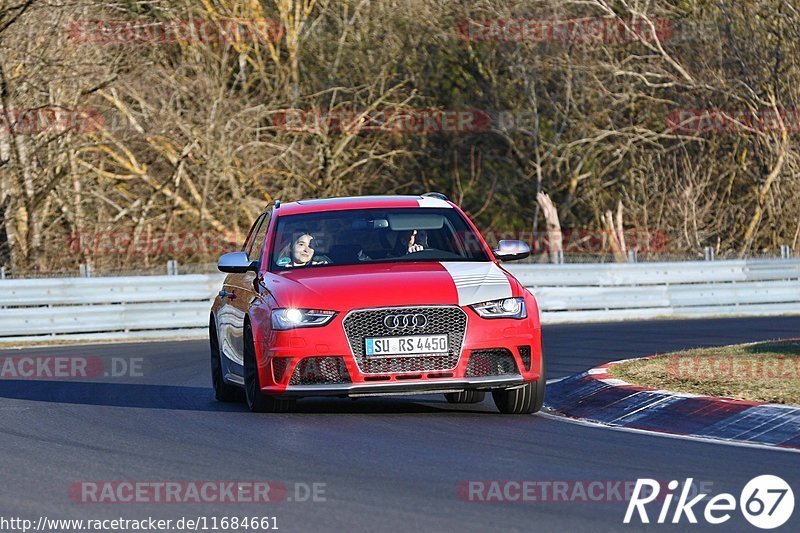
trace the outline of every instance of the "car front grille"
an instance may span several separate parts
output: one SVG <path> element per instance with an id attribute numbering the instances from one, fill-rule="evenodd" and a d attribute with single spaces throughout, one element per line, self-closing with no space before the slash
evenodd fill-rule
<path id="1" fill-rule="evenodd" d="M 455 306 L 431 306 L 423 307 L 389 308 L 354 311 L 348 314 L 343 323 L 346 335 L 352 352 L 360 371 L 365 374 L 441 371 L 452 370 L 457 366 L 466 331 L 467 317 L 463 310 Z M 448 354 L 426 354 L 384 357 L 366 357 L 365 352 L 365 337 L 386 337 L 408 335 L 432 335 L 435 334 L 448 334 Z M 397 314 L 424 315 L 427 323 L 423 328 L 408 327 L 388 328 L 384 323 L 384 319 L 389 315 Z"/>
<path id="2" fill-rule="evenodd" d="M 475 350 L 470 353 L 470 357 L 465 375 L 465 377 L 480 377 L 510 375 L 519 373 L 518 368 L 513 356 L 509 350 L 501 348 L 492 349 Z"/>
<path id="3" fill-rule="evenodd" d="M 300 360 L 296 366 L 288 385 L 313 385 L 350 383 L 351 380 L 344 361 L 342 357 L 313 357 Z"/>

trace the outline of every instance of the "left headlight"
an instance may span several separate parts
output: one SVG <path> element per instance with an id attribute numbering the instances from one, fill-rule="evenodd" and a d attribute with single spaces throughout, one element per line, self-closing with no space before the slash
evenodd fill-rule
<path id="1" fill-rule="evenodd" d="M 332 320 L 337 313 L 335 311 L 289 308 L 274 309 L 271 316 L 272 322 L 272 328 L 275 330 L 286 330 L 303 327 L 317 327 L 325 325 Z"/>
<path id="2" fill-rule="evenodd" d="M 527 318 L 527 313 L 524 298 L 509 298 L 479 303 L 471 306 L 482 318 L 507 318 L 522 319 Z"/>

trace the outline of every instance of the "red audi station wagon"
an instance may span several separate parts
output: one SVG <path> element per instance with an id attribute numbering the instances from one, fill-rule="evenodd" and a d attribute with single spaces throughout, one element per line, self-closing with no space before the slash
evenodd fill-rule
<path id="1" fill-rule="evenodd" d="M 254 222 L 242 250 L 222 255 L 217 268 L 228 274 L 212 308 L 210 318 L 211 372 L 216 399 L 224 402 L 240 399 L 242 387 L 249 409 L 260 412 L 290 411 L 298 398 L 327 395 L 356 398 L 369 396 L 443 393 L 450 403 L 479 403 L 489 391 L 500 413 L 527 414 L 540 410 L 546 387 L 538 306 L 533 296 L 499 262 L 528 257 L 531 249 L 521 241 L 501 241 L 493 251 L 461 209 L 438 193 L 430 193 L 420 196 L 382 196 L 324 199 L 272 204 Z"/>

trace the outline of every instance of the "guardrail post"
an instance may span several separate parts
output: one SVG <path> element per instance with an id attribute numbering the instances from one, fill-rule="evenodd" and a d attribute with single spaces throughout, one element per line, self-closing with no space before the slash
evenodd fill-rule
<path id="1" fill-rule="evenodd" d="M 704 252 L 706 261 L 714 261 L 714 252 L 713 247 L 707 246 L 709 247 L 705 247 Z"/>
<path id="2" fill-rule="evenodd" d="M 178 275 L 178 264 L 176 260 L 168 260 L 167 263 L 167 275 Z"/>
<path id="3" fill-rule="evenodd" d="M 790 259 L 792 254 L 791 247 L 788 245 L 783 244 L 780 248 L 781 252 L 781 258 L 784 259 Z"/>
<path id="4" fill-rule="evenodd" d="M 6 268 L 7 267 L 4 266 L 0 267 L 0 279 L 6 279 Z"/>
<path id="5" fill-rule="evenodd" d="M 631 263 L 637 263 L 638 261 L 638 250 L 628 250 L 627 257 L 628 255 L 628 262 Z"/>
<path id="6" fill-rule="evenodd" d="M 80 277 L 82 277 L 87 278 L 92 277 L 92 269 L 91 265 L 87 263 L 88 264 L 80 264 Z"/>

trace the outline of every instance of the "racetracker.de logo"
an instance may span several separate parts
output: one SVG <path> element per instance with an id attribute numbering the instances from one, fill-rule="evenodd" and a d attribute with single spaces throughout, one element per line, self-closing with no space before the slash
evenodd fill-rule
<path id="1" fill-rule="evenodd" d="M 595 503 L 626 502 L 630 501 L 634 493 L 638 481 L 628 480 L 467 480 L 459 483 L 456 488 L 456 496 L 463 501 L 481 503 L 545 503 L 584 502 Z M 692 490 L 697 493 L 709 490 L 713 486 L 713 482 L 700 482 L 692 484 Z M 648 496 L 654 491 L 652 487 L 647 490 Z M 665 487 L 667 482 L 661 482 Z"/>
<path id="2" fill-rule="evenodd" d="M 257 504 L 291 502 L 326 502 L 326 483 L 319 482 L 307 483 L 303 482 L 287 483 L 271 480 L 83 480 L 74 482 L 69 488 L 69 497 L 73 502 L 83 504 Z"/>
<path id="3" fill-rule="evenodd" d="M 716 380 L 720 379 L 731 380 L 772 379 L 800 380 L 800 358 L 794 357 L 779 357 L 766 359 L 758 356 L 746 357 L 700 356 L 688 356 L 672 356 L 668 358 L 666 366 L 667 374 L 672 377 L 680 379 L 705 380 Z"/>
<path id="4" fill-rule="evenodd" d="M 64 133 L 70 131 L 84 133 L 97 131 L 105 127 L 105 119 L 98 111 L 89 109 L 65 109 L 54 107 L 41 107 L 43 108 L 13 109 L 0 110 L 0 131 L 8 134 L 27 135 L 33 135 L 43 133 Z"/>
<path id="5" fill-rule="evenodd" d="M 785 129 L 791 133 L 800 132 L 800 109 L 767 110 L 697 109 L 677 109 L 669 112 L 666 121 L 668 129 L 673 132 L 689 134 L 708 133 L 745 134 L 779 132 Z"/>
<path id="6" fill-rule="evenodd" d="M 175 232 L 163 231 L 149 232 L 113 231 L 93 231 L 75 232 L 68 236 L 67 246 L 72 252 L 99 255 L 123 255 L 131 253 L 144 254 L 169 254 L 176 257 L 201 254 L 216 255 L 236 250 L 239 246 L 240 236 L 232 232 L 223 233 L 212 231 L 181 231 Z"/>
<path id="7" fill-rule="evenodd" d="M 459 38 L 468 41 L 522 42 L 541 43 L 583 43 L 622 44 L 642 41 L 649 43 L 671 39 L 675 32 L 674 22 L 667 19 L 647 19 L 643 18 L 623 19 L 612 17 L 596 17 L 579 19 L 527 19 L 523 18 L 509 19 L 500 18 L 494 19 L 465 19 L 458 22 L 456 29 Z"/>
<path id="8" fill-rule="evenodd" d="M 492 120 L 488 113 L 474 109 L 452 110 L 427 109 L 337 110 L 324 111 L 316 110 L 286 109 L 273 114 L 272 123 L 276 130 L 300 133 L 323 133 L 328 132 L 361 133 L 374 132 L 383 133 L 422 134 L 441 133 L 478 133 L 486 131 L 492 126 Z"/>
<path id="9" fill-rule="evenodd" d="M 611 241 L 608 233 L 604 231 L 580 228 L 555 231 L 538 231 L 534 232 L 529 230 L 507 231 L 488 230 L 481 233 L 490 246 L 494 246 L 501 240 L 521 240 L 529 244 L 534 253 L 540 253 L 549 249 L 560 241 L 562 252 L 573 254 L 593 254 L 608 253 L 611 249 Z M 669 237 L 664 231 L 655 229 L 630 229 L 622 231 L 627 248 L 644 253 L 653 253 L 667 251 L 670 241 Z"/>
<path id="10" fill-rule="evenodd" d="M 72 40 L 82 44 L 125 44 L 158 45 L 181 43 L 197 43 L 276 42 L 282 38 L 282 26 L 278 21 L 267 19 L 227 19 L 211 20 L 197 19 L 166 21 L 162 20 L 123 20 L 80 19 L 70 22 L 69 35 Z"/>
<path id="11" fill-rule="evenodd" d="M 95 356 L 10 356 L 0 358 L 0 379 L 15 380 L 25 379 L 36 380 L 80 379 L 138 377 L 143 377 L 144 359 L 140 357 L 128 358 L 115 357 L 109 358 L 103 358 Z"/>
<path id="12" fill-rule="evenodd" d="M 73 484 L 69 490 L 70 498 L 77 503 L 114 504 L 179 504 L 196 503 L 200 504 L 217 503 L 277 503 L 287 499 L 287 489 L 285 483 L 274 481 L 190 480 L 186 481 L 124 481 L 80 481 Z"/>

